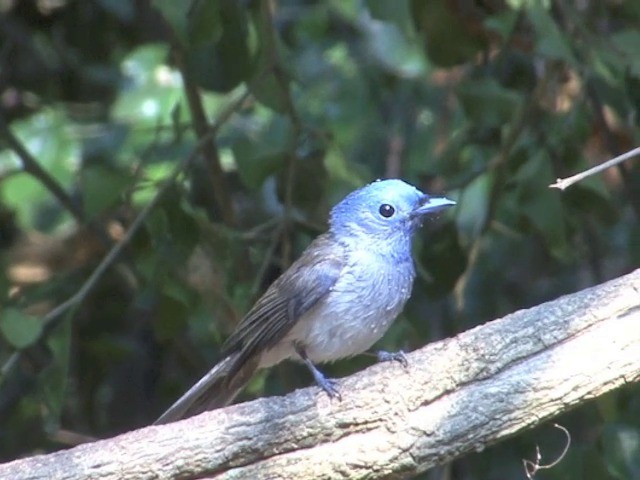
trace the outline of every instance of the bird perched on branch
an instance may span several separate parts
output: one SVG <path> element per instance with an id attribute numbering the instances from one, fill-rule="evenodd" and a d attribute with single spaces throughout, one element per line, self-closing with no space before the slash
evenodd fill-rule
<path id="1" fill-rule="evenodd" d="M 221 360 L 198 382 L 168 409 L 155 423 L 167 423 L 226 405 L 233 400 L 257 369 L 269 367 L 289 358 L 300 360 L 309 368 L 317 385 L 331 397 L 340 397 L 336 381 L 325 377 L 315 365 L 359 354 L 367 350 L 381 338 L 401 311 L 410 295 L 415 275 L 411 249 L 412 235 L 426 216 L 456 204 L 447 198 L 432 197 L 398 179 L 376 181 L 351 193 L 333 208 L 330 215 L 329 230 L 315 239 L 297 260 L 275 281 L 242 320 L 224 345 Z M 406 362 L 403 353 L 378 352 L 378 359 Z"/>

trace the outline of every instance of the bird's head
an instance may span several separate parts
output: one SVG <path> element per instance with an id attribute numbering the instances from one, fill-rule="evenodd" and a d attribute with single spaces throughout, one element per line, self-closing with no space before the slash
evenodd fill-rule
<path id="1" fill-rule="evenodd" d="M 360 240 L 371 238 L 392 243 L 397 240 L 408 241 L 416 228 L 420 226 L 425 216 L 454 205 L 455 202 L 443 197 L 432 197 L 401 180 L 395 179 L 374 181 L 362 188 L 351 193 L 332 209 L 330 217 L 330 227 L 332 232 L 340 238 L 352 238 Z"/>

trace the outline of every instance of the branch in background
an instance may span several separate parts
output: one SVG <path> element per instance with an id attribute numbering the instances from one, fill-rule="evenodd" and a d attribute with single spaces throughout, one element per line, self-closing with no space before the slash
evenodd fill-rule
<path id="1" fill-rule="evenodd" d="M 0 134 L 6 141 L 8 145 L 20 159 L 24 171 L 32 176 L 40 182 L 60 203 L 64 208 L 68 210 L 78 223 L 85 223 L 85 217 L 84 213 L 74 201 L 69 196 L 58 182 L 45 170 L 40 165 L 31 154 L 11 131 L 4 118 L 0 117 Z"/>
<path id="2" fill-rule="evenodd" d="M 45 187 L 75 219 L 80 224 L 87 225 L 106 250 L 113 244 L 112 239 L 102 226 L 90 219 L 87 219 L 82 209 L 71 198 L 57 181 L 44 169 L 40 165 L 30 152 L 26 149 L 22 142 L 15 136 L 4 119 L 0 115 L 0 135 L 4 137 L 8 145 L 20 159 L 22 164 L 22 171 L 31 175 Z M 124 280 L 122 284 L 127 285 L 133 274 L 127 266 L 123 265 L 119 265 L 118 273 L 122 275 Z M 3 367 L 0 371 L 0 379 L 6 368 Z M 9 363 L 15 360 L 14 356 L 9 358 Z"/>
<path id="3" fill-rule="evenodd" d="M 226 183 L 214 137 L 209 135 L 210 128 L 197 84 L 194 81 L 185 61 L 185 51 L 183 46 L 170 25 L 164 18 L 160 12 L 160 16 L 164 21 L 164 27 L 175 63 L 182 76 L 186 96 L 193 123 L 194 130 L 201 143 L 201 151 L 205 160 L 205 164 L 215 201 L 223 221 L 227 226 L 235 226 L 236 220 L 232 200 Z"/>
<path id="4" fill-rule="evenodd" d="M 406 147 L 406 142 L 404 136 L 397 132 L 392 132 L 388 137 L 387 142 L 388 148 L 385 163 L 385 174 L 386 178 L 399 178 L 401 175 L 402 158 Z"/>
<path id="5" fill-rule="evenodd" d="M 265 70 L 272 73 L 282 92 L 286 111 L 292 122 L 292 143 L 288 152 L 285 189 L 284 208 L 284 228 L 282 232 L 282 261 L 284 269 L 292 263 L 292 244 L 290 234 L 290 220 L 292 216 L 293 200 L 293 187 L 295 179 L 295 170 L 297 158 L 297 143 L 302 132 L 302 123 L 294 103 L 290 88 L 289 78 L 282 66 L 282 61 L 277 49 L 278 34 L 275 27 L 274 12 L 274 2 L 267 0 L 260 0 L 260 12 L 264 34 L 267 62 Z"/>
<path id="6" fill-rule="evenodd" d="M 271 239 L 266 251 L 263 255 L 263 260 L 256 274 L 250 290 L 249 298 L 253 300 L 257 300 L 259 293 L 263 287 L 263 283 L 268 269 L 272 262 L 275 254 L 276 249 L 281 238 L 284 230 L 282 222 L 275 228 L 271 234 Z"/>
<path id="7" fill-rule="evenodd" d="M 149 427 L 109 439 L 52 454 L 23 459 L 0 466 L 0 477 L 16 480 L 62 478 L 70 480 L 123 478 L 134 480 L 214 477 L 218 479 L 383 478 L 410 476 L 505 439 L 616 388 L 640 379 L 640 270 L 598 286 L 496 320 L 410 354 L 408 371 L 394 364 L 378 364 L 340 381 L 344 400 L 333 401 L 315 387 L 299 390 L 283 397 L 264 398 L 206 413 L 174 424 Z"/>
<path id="8" fill-rule="evenodd" d="M 637 147 L 631 150 L 608 161 L 577 174 L 563 179 L 559 177 L 554 184 L 549 185 L 550 188 L 557 188 L 561 190 L 564 190 L 570 186 L 590 176 L 601 172 L 622 162 L 640 155 L 640 147 Z"/>
<path id="9" fill-rule="evenodd" d="M 229 118 L 244 102 L 249 95 L 246 91 L 229 104 L 219 115 L 216 122 L 209 130 L 207 134 L 201 138 L 190 155 L 184 158 L 164 181 L 153 198 L 139 213 L 121 240 L 114 245 L 78 291 L 68 299 L 56 307 L 43 317 L 43 330 L 37 343 L 42 341 L 54 327 L 58 325 L 64 313 L 72 307 L 82 302 L 87 295 L 96 285 L 104 273 L 115 263 L 119 256 L 143 224 L 149 214 L 157 205 L 168 189 L 173 185 L 177 178 L 194 160 L 208 141 L 213 138 L 222 124 L 226 122 Z M 24 350 L 18 350 L 11 355 L 0 370 L 0 380 L 6 376 L 18 361 Z"/>

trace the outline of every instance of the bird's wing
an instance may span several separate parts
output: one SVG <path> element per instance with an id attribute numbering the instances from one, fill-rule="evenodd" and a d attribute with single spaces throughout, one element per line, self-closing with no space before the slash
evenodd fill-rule
<path id="1" fill-rule="evenodd" d="M 345 264 L 343 247 L 332 242 L 328 233 L 317 238 L 296 262 L 280 277 L 271 286 L 248 313 L 225 344 L 221 361 L 215 366 L 157 420 L 156 424 L 167 423 L 228 404 L 244 386 L 258 366 L 260 352 L 272 347 L 286 335 L 299 318 L 327 295 L 337 280 Z"/>
<path id="2" fill-rule="evenodd" d="M 335 284 L 345 265 L 345 256 L 342 247 L 331 240 L 328 233 L 317 238 L 280 278 L 276 280 L 247 314 L 227 341 L 223 350 L 225 355 L 239 351 L 238 365 L 258 352 L 271 348 L 279 342 L 303 315 L 327 295 Z"/>

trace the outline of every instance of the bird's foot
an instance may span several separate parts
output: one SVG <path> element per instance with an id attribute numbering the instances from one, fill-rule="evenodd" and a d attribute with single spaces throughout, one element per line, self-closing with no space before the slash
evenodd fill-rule
<path id="1" fill-rule="evenodd" d="M 399 362 L 404 368 L 408 368 L 408 361 L 405 354 L 402 350 L 395 352 L 390 352 L 381 350 L 376 352 L 376 355 L 379 362 L 385 362 L 392 361 Z"/>
<path id="2" fill-rule="evenodd" d="M 316 383 L 330 398 L 337 398 L 338 400 L 342 400 L 341 395 L 338 388 L 338 383 L 336 380 L 325 377 L 318 369 L 314 367 L 311 371 L 312 371 L 313 376 Z"/>
<path id="3" fill-rule="evenodd" d="M 327 378 L 322 374 L 308 357 L 304 348 L 302 345 L 295 345 L 295 350 L 312 374 L 317 385 L 331 398 L 337 398 L 338 400 L 342 400 L 337 384 L 336 380 Z"/>

